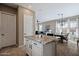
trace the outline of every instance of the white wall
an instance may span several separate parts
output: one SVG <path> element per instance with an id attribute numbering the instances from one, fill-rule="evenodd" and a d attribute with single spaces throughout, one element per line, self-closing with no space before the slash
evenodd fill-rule
<path id="1" fill-rule="evenodd" d="M 61 16 L 56 15 L 62 13 L 64 14 L 64 17 L 74 16 L 75 15 L 79 15 L 79 3 L 38 3 L 36 4 L 30 4 L 34 7 L 32 7 L 36 12 L 36 18 L 41 21 L 46 21 L 54 19 L 60 18 Z"/>
<path id="2" fill-rule="evenodd" d="M 75 15 L 79 15 L 79 3 L 20 3 L 17 5 L 20 5 L 24 7 L 29 8 L 33 10 L 35 11 L 36 15 L 36 19 L 37 19 L 42 22 L 45 21 L 51 20 L 54 19 L 60 18 L 60 16 L 56 15 L 62 13 L 64 14 L 64 17 L 74 16 Z M 29 6 L 30 6 L 31 7 L 29 7 Z"/>

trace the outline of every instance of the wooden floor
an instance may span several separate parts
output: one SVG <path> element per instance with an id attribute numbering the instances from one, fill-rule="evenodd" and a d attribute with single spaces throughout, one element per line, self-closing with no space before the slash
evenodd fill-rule
<path id="1" fill-rule="evenodd" d="M 57 46 L 57 51 L 56 55 L 59 56 L 79 56 L 79 47 L 77 47 L 77 45 L 70 42 L 66 43 L 58 43 Z M 26 56 L 26 55 L 25 51 L 21 48 L 15 47 L 9 47 L 5 48 L 1 50 L 0 51 L 0 55 L 5 55 L 18 56 Z"/>
<path id="2" fill-rule="evenodd" d="M 79 56 L 79 47 L 77 46 L 78 45 L 70 42 L 66 43 L 58 43 L 57 46 L 57 56 Z"/>
<path id="3" fill-rule="evenodd" d="M 27 56 L 26 52 L 24 52 L 26 51 L 21 48 L 14 46 L 10 46 L 12 47 L 7 47 L 0 50 L 0 55 L 3 56 Z"/>

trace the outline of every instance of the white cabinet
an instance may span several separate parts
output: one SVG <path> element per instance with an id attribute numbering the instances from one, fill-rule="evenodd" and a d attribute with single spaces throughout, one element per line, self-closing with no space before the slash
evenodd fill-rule
<path id="1" fill-rule="evenodd" d="M 24 15 L 24 35 L 28 36 L 32 36 L 34 33 L 34 24 L 33 26 L 34 22 L 33 24 L 34 21 L 33 16 L 25 14 Z"/>
<path id="2" fill-rule="evenodd" d="M 28 52 L 31 56 L 32 50 L 32 40 L 26 39 L 26 46 L 25 44 L 26 48 L 26 52 L 27 50 Z"/>
<path id="3" fill-rule="evenodd" d="M 28 14 L 30 15 L 27 14 L 27 13 L 24 13 L 23 17 L 24 15 L 24 23 L 23 21 L 24 25 L 24 36 L 33 36 L 34 34 L 34 22 L 33 15 Z M 25 40 L 24 45 L 26 46 L 26 49 L 31 56 L 32 52 L 32 50 L 31 52 L 32 48 L 32 40 L 27 39 L 29 38 L 24 38 L 24 42 Z M 27 45 L 25 45 L 25 44 L 26 44 Z"/>
<path id="4" fill-rule="evenodd" d="M 35 15 L 33 14 L 36 14 L 32 11 L 27 9 L 23 9 L 23 13 L 24 11 L 23 16 L 23 27 L 24 25 L 23 29 L 24 33 L 23 31 L 24 36 L 33 36 L 35 31 L 35 18 L 34 20 Z M 29 38 L 24 38 L 24 44 L 26 47 L 26 51 L 27 49 L 31 56 L 32 50 L 31 52 L 32 48 L 32 40 L 28 39 Z"/>
<path id="5" fill-rule="evenodd" d="M 37 42 L 33 42 L 32 45 L 32 56 L 43 56 L 43 45 Z"/>
<path id="6" fill-rule="evenodd" d="M 55 43 L 54 42 L 50 42 L 50 43 L 44 45 L 38 42 L 32 42 L 32 56 L 55 56 Z"/>
<path id="7" fill-rule="evenodd" d="M 11 45 L 15 45 L 16 43 L 16 15 L 14 14 L 12 14 L 4 12 L 1 11 L 0 14 L 0 43 L 1 41 L 0 46 L 3 47 L 10 46 Z"/>
<path id="8" fill-rule="evenodd" d="M 29 47 L 29 40 L 27 38 L 25 42 L 26 44 L 25 46 L 26 48 L 27 51 L 29 49 L 28 45 Z"/>
<path id="9" fill-rule="evenodd" d="M 40 42 L 36 41 L 26 38 L 26 51 L 28 51 L 28 54 L 34 56 L 55 56 L 56 51 L 55 47 L 56 49 L 56 44 L 55 46 L 56 43 L 55 42 L 51 42 L 46 44 L 44 44 Z"/>

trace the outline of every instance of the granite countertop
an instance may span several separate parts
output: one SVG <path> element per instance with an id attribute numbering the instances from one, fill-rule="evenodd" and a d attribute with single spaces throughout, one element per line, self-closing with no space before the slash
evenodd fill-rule
<path id="1" fill-rule="evenodd" d="M 51 42 L 57 42 L 58 39 L 56 37 L 52 36 L 48 36 L 44 35 L 41 37 L 40 37 L 37 35 L 33 36 L 24 36 L 24 37 L 38 42 L 42 44 L 47 44 Z"/>

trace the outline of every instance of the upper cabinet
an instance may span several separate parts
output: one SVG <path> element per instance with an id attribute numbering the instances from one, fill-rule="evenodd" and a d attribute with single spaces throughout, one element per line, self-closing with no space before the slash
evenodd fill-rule
<path id="1" fill-rule="evenodd" d="M 35 27 L 35 22 L 34 15 L 33 11 L 26 9 L 24 9 L 24 15 L 23 13 L 24 23 L 24 35 L 26 36 L 30 36 L 34 35 L 35 29 L 34 31 Z"/>

